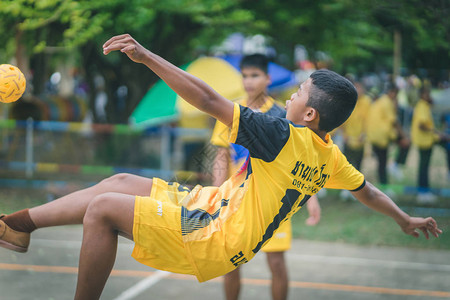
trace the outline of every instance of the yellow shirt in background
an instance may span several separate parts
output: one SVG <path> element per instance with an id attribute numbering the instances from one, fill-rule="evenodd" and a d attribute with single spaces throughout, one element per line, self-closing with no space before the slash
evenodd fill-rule
<path id="1" fill-rule="evenodd" d="M 212 133 L 211 140 L 210 139 L 211 144 L 216 146 L 221 147 L 229 148 L 230 152 L 230 164 L 228 170 L 228 177 L 235 173 L 238 170 L 245 160 L 247 155 L 248 155 L 248 151 L 243 152 L 244 148 L 238 145 L 232 144 L 228 142 L 230 132 L 230 128 L 225 125 L 219 121 L 216 121 L 216 123 Z M 279 105 L 272 97 L 268 96 L 266 101 L 256 112 L 260 112 L 271 116 L 284 118 L 286 115 L 284 108 Z M 243 106 L 248 107 L 247 103 L 248 99 L 242 99 L 236 103 L 238 103 Z"/>
<path id="2" fill-rule="evenodd" d="M 353 149 L 361 149 L 364 145 L 364 137 L 363 137 L 366 132 L 367 124 L 367 116 L 368 116 L 371 103 L 372 102 L 370 97 L 366 95 L 361 95 L 358 99 L 355 107 L 352 113 L 346 122 L 342 126 L 344 137 L 346 138 L 348 146 Z"/>
<path id="3" fill-rule="evenodd" d="M 411 133 L 412 143 L 418 147 L 422 149 L 427 149 L 431 148 L 436 140 L 436 135 L 434 132 L 435 127 L 434 124 L 431 110 L 431 106 L 427 101 L 420 99 L 416 105 L 414 110 L 411 128 Z M 425 131 L 419 128 L 423 124 L 430 131 Z"/>
<path id="4" fill-rule="evenodd" d="M 392 100 L 385 94 L 372 103 L 370 107 L 369 112 L 367 119 L 367 138 L 369 142 L 379 147 L 386 148 L 391 140 L 394 140 L 397 136 L 396 129 L 395 131 L 394 125 L 397 119 L 396 114 L 396 108 L 393 100 Z"/>

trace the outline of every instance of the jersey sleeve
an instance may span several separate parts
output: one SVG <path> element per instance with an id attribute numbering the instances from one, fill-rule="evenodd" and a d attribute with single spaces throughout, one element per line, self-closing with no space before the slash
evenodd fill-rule
<path id="1" fill-rule="evenodd" d="M 290 124 L 288 120 L 280 118 L 269 116 L 267 114 L 257 113 L 254 112 L 250 109 L 237 104 L 235 104 L 233 122 L 229 142 L 241 145 L 249 150 L 251 157 L 261 159 L 267 162 L 273 161 L 277 156 L 288 140 L 290 135 Z"/>
<path id="2" fill-rule="evenodd" d="M 216 123 L 214 127 L 210 141 L 213 145 L 221 147 L 228 147 L 229 145 L 228 139 L 229 139 L 230 132 L 230 128 L 226 126 L 226 125 L 219 121 L 216 121 Z"/>
<path id="3" fill-rule="evenodd" d="M 357 191 L 364 187 L 365 183 L 365 179 L 363 174 L 350 164 L 346 158 L 336 146 L 335 160 L 336 164 L 334 170 L 329 179 L 325 184 L 324 188 L 338 189 L 346 189 L 352 191 Z"/>

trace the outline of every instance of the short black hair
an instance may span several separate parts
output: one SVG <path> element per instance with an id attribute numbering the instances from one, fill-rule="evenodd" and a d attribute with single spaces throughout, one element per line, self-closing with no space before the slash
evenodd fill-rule
<path id="1" fill-rule="evenodd" d="M 344 77 L 332 71 L 326 69 L 322 69 L 312 73 L 310 77 L 312 80 L 311 88 L 309 92 L 309 97 L 306 105 L 315 109 L 319 114 L 320 119 L 319 124 L 319 130 L 329 132 L 338 127 L 346 121 L 354 109 L 358 97 L 356 89 L 350 81 Z"/>
<path id="2" fill-rule="evenodd" d="M 244 68 L 249 67 L 253 67 L 257 68 L 261 70 L 265 73 L 268 74 L 268 67 L 269 61 L 268 57 L 262 54 L 253 54 L 251 55 L 247 55 L 242 58 L 240 62 L 240 67 L 241 71 Z"/>

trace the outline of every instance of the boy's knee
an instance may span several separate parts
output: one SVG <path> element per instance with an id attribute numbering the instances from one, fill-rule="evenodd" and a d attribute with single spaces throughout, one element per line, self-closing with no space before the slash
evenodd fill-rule
<path id="1" fill-rule="evenodd" d="M 90 202 L 88 206 L 83 220 L 83 224 L 87 224 L 95 222 L 108 222 L 108 212 L 110 208 L 109 202 L 110 202 L 111 193 L 104 193 L 97 196 Z"/>
<path id="2" fill-rule="evenodd" d="M 101 181 L 101 184 L 106 185 L 112 185 L 116 186 L 121 184 L 123 182 L 127 181 L 128 177 L 129 179 L 130 174 L 124 173 L 117 173 L 119 174 L 115 174 Z"/>
<path id="3" fill-rule="evenodd" d="M 286 268 L 285 263 L 284 256 L 284 252 L 276 252 L 272 253 L 267 253 L 267 259 L 271 270 L 276 273 L 282 271 Z"/>

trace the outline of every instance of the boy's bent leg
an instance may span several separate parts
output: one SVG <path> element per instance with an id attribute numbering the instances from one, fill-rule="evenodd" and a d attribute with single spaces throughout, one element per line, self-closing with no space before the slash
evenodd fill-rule
<path id="1" fill-rule="evenodd" d="M 224 275 L 224 285 L 226 300 L 237 300 L 239 297 L 240 290 L 241 286 L 240 277 L 240 269 L 239 267 L 234 270 Z"/>
<path id="2" fill-rule="evenodd" d="M 40 206 L 29 209 L 30 216 L 37 228 L 62 225 L 77 224 L 81 224 L 88 206 L 95 197 L 104 193 L 112 192 L 131 195 L 149 196 L 152 185 L 152 179 L 130 174 L 116 174 L 106 179 L 91 187 L 78 191 L 72 193 Z"/>
<path id="3" fill-rule="evenodd" d="M 288 293 L 288 277 L 287 268 L 285 263 L 284 252 L 267 252 L 267 259 L 272 275 L 272 283 L 271 287 L 272 291 L 272 300 L 286 300 Z"/>
<path id="4" fill-rule="evenodd" d="M 133 239 L 133 232 L 134 209 L 135 197 L 130 195 L 115 193 L 106 193 L 95 197 L 89 204 L 83 222 L 83 240 L 80 255 L 78 280 L 75 299 L 99 299 L 105 284 L 113 266 L 115 261 L 117 246 L 117 236 L 120 234 L 130 239 Z"/>

